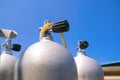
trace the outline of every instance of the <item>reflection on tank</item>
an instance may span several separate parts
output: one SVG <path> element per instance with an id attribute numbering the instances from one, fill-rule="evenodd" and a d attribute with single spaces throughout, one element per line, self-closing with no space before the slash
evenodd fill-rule
<path id="1" fill-rule="evenodd" d="M 67 20 L 62 20 L 64 21 L 54 22 L 56 23 L 49 21 L 45 21 L 43 27 L 40 27 L 39 29 L 40 35 L 40 39 L 38 42 L 34 43 L 25 50 L 19 58 L 19 59 L 16 57 L 12 55 L 12 50 L 19 51 L 21 47 L 19 44 L 11 44 L 11 39 L 16 37 L 17 35 L 16 31 L 4 29 L 0 29 L 0 37 L 2 37 L 6 38 L 5 42 L 3 44 L 3 48 L 4 46 L 6 50 L 1 53 L 0 58 L 0 80 L 104 80 L 103 77 L 103 73 L 101 67 L 97 61 L 92 58 L 89 57 L 85 54 L 84 49 L 88 47 L 88 42 L 83 40 L 78 42 L 79 44 L 78 53 L 76 57 L 74 58 L 71 53 L 67 50 L 67 46 L 63 35 L 62 33 L 68 31 L 69 29 L 69 25 Z M 63 46 L 54 41 L 52 36 L 51 33 L 51 32 L 58 33 L 60 34 L 63 44 Z"/>

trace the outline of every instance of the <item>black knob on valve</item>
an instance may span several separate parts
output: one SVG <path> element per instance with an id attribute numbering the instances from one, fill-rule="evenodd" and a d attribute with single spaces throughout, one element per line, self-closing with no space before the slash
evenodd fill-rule
<path id="1" fill-rule="evenodd" d="M 80 40 L 82 41 L 79 41 L 79 47 L 80 49 L 84 49 L 88 47 L 89 45 L 90 44 L 86 41 L 84 40 Z"/>
<path id="2" fill-rule="evenodd" d="M 69 25 L 67 20 L 65 20 L 57 22 L 52 25 L 52 31 L 56 33 L 63 32 L 65 32 L 69 30 Z"/>
<path id="3" fill-rule="evenodd" d="M 13 45 L 12 50 L 16 51 L 20 51 L 21 47 L 21 45 L 17 44 L 13 44 L 12 47 Z"/>

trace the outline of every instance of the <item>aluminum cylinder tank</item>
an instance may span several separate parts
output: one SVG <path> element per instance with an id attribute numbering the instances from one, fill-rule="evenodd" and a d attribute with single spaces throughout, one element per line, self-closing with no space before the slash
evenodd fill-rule
<path id="1" fill-rule="evenodd" d="M 13 80 L 14 76 L 14 66 L 17 60 L 17 57 L 14 56 L 10 53 L 12 52 L 7 51 L 3 51 L 0 57 L 0 80 Z"/>
<path id="2" fill-rule="evenodd" d="M 44 37 L 40 42 L 35 43 L 29 47 L 28 48 L 24 53 L 17 63 L 16 62 L 15 71 L 15 76 L 14 80 L 77 80 L 77 72 L 76 65 L 74 59 L 67 49 L 57 43 L 50 40 Z"/>
<path id="3" fill-rule="evenodd" d="M 83 52 L 81 51 L 82 52 L 78 52 L 77 56 L 75 57 L 75 61 L 77 66 L 78 78 L 78 80 L 104 80 L 104 77 L 102 69 L 98 62 L 94 59 L 88 56 Z"/>

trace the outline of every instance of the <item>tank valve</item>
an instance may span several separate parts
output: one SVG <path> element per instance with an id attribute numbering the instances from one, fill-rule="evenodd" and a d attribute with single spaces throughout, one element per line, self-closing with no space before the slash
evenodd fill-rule
<path id="1" fill-rule="evenodd" d="M 16 51 L 20 51 L 21 47 L 21 45 L 19 44 L 11 44 L 11 40 L 10 39 L 6 39 L 2 46 L 5 47 L 6 51 L 11 51 L 12 50 Z"/>
<path id="2" fill-rule="evenodd" d="M 88 42 L 84 40 L 80 40 L 79 42 L 78 40 L 78 44 L 79 48 L 78 48 L 80 51 L 88 47 L 89 45 L 89 43 Z"/>
<path id="3" fill-rule="evenodd" d="M 42 39 L 42 37 L 46 37 L 51 40 L 53 40 L 53 39 L 50 34 L 50 32 L 59 33 L 60 33 L 60 34 L 62 41 L 63 44 L 65 48 L 67 47 L 66 44 L 64 37 L 62 33 L 63 32 L 65 32 L 69 30 L 69 25 L 67 20 L 63 20 L 58 22 L 54 22 L 56 23 L 46 20 L 44 23 L 44 26 L 39 28 L 40 34 L 40 39 Z"/>
<path id="4" fill-rule="evenodd" d="M 50 33 L 51 32 L 58 33 L 65 32 L 69 30 L 69 25 L 67 20 L 63 20 L 58 22 L 54 22 L 56 23 L 46 20 L 44 23 L 44 26 L 39 28 L 39 31 L 41 31 L 41 35 Z"/>
<path id="5" fill-rule="evenodd" d="M 16 51 L 20 51 L 21 47 L 21 45 L 19 44 L 11 44 L 11 40 L 12 38 L 16 38 L 17 36 L 17 32 L 16 32 L 13 30 L 4 29 L 0 29 L 0 37 L 6 38 L 5 42 L 1 45 L 4 47 L 5 47 L 6 51 L 11 51 L 12 50 Z"/>

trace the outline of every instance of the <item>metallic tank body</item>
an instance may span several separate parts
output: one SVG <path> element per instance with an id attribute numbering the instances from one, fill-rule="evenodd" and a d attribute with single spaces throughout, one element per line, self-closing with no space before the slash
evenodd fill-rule
<path id="1" fill-rule="evenodd" d="M 70 53 L 69 53 L 67 49 L 66 49 L 62 46 L 44 37 L 40 42 L 35 43 L 29 47 L 28 48 L 24 53 L 17 63 L 16 62 L 15 71 L 15 76 L 14 80 L 77 80 L 77 72 L 76 65 L 74 59 Z"/>
<path id="2" fill-rule="evenodd" d="M 14 67 L 17 60 L 17 57 L 13 56 L 12 54 L 12 50 L 17 51 L 21 50 L 20 49 L 20 45 L 16 44 L 11 44 L 11 39 L 18 37 L 17 36 L 17 32 L 13 30 L 5 29 L 1 29 L 0 27 L 0 37 L 5 38 L 7 38 L 4 40 L 6 41 L 2 43 L 2 46 L 6 49 L 3 51 L 2 52 L 0 55 L 0 80 L 13 80 L 14 78 Z"/>
<path id="3" fill-rule="evenodd" d="M 101 67 L 98 62 L 94 59 L 88 56 L 83 52 L 81 51 L 82 52 L 78 52 L 77 56 L 75 58 L 76 63 L 77 67 L 78 76 L 78 80 L 104 80 L 103 72 Z"/>
<path id="4" fill-rule="evenodd" d="M 14 67 L 16 60 L 17 62 L 17 57 L 14 56 L 10 53 L 12 52 L 7 51 L 3 51 L 0 57 L 0 80 L 13 80 L 14 76 Z"/>

